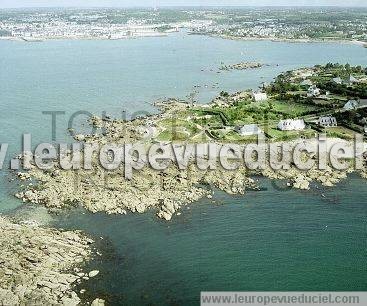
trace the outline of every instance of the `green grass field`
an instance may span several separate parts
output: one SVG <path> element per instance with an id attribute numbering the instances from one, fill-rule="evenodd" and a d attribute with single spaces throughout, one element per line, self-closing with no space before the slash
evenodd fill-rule
<path id="1" fill-rule="evenodd" d="M 338 126 L 339 127 L 335 127 L 325 128 L 325 131 L 328 137 L 332 137 L 339 138 L 347 140 L 353 139 L 357 133 L 349 129 L 344 127 Z"/>

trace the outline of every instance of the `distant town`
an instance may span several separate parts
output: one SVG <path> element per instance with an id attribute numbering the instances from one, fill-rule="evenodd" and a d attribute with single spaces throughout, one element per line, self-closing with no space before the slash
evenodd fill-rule
<path id="1" fill-rule="evenodd" d="M 334 40 L 353 41 L 363 43 L 367 42 L 367 9 L 345 8 L 233 8 L 183 8 L 119 9 L 100 9 L 7 9 L 0 10 L 0 39 L 16 39 L 28 41 L 36 41 L 50 39 L 119 39 L 152 36 L 164 36 L 183 29 L 187 30 L 189 34 L 199 34 L 219 36 L 227 38 L 240 39 L 300 40 Z"/>

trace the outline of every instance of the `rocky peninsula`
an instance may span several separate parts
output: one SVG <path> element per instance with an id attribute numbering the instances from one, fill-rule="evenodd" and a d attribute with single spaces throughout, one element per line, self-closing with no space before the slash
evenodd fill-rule
<path id="1" fill-rule="evenodd" d="M 328 160 L 327 167 L 320 169 L 316 165 L 307 171 L 301 170 L 294 165 L 287 169 L 274 170 L 268 162 L 261 170 L 251 170 L 243 165 L 232 172 L 219 167 L 215 170 L 200 170 L 192 163 L 184 171 L 174 164 L 161 171 L 154 170 L 147 167 L 135 171 L 131 179 L 125 179 L 123 163 L 117 170 L 107 170 L 102 168 L 98 156 L 93 154 L 92 170 L 63 170 L 56 161 L 53 170 L 42 170 L 34 165 L 26 173 L 18 172 L 17 176 L 24 186 L 15 196 L 23 201 L 43 205 L 52 210 L 68 207 L 81 206 L 94 213 L 103 212 L 110 214 L 143 213 L 151 209 L 155 210 L 158 217 L 168 221 L 180 214 L 182 207 L 205 197 L 212 198 L 216 190 L 221 190 L 231 194 L 244 194 L 246 190 L 260 188 L 251 176 L 260 175 L 273 179 L 286 180 L 288 187 L 307 190 L 316 182 L 330 188 L 354 171 L 353 138 L 341 139 L 337 137 L 329 137 L 327 143 L 328 151 L 335 143 L 342 143 L 344 147 L 349 149 L 345 157 L 350 166 L 343 170 L 335 170 Z M 248 123 L 259 122 L 269 137 L 266 142 L 278 145 L 289 144 L 290 150 L 300 144 L 317 149 L 317 136 L 319 128 L 311 129 L 313 122 L 306 131 L 294 132 L 280 131 L 276 126 L 278 121 L 294 112 L 307 114 L 309 119 L 325 112 L 325 108 L 310 100 L 306 91 L 293 97 L 293 87 L 302 88 L 295 82 L 301 82 L 309 75 L 313 75 L 313 79 L 324 81 L 319 77 L 328 67 L 316 67 L 307 70 L 307 74 L 302 70 L 290 72 L 277 78 L 266 90 L 270 93 L 268 100 L 261 103 L 251 102 L 251 94 L 247 91 L 235 94 L 221 93 L 219 104 L 217 98 L 209 105 L 201 105 L 173 99 L 156 104 L 161 113 L 131 120 L 121 120 L 106 118 L 92 117 L 88 122 L 99 132 L 88 135 L 73 135 L 76 140 L 84 144 L 94 144 L 98 147 L 112 143 L 119 145 L 136 143 L 146 146 L 156 143 L 172 144 L 176 146 L 181 146 L 188 143 L 207 143 L 222 144 L 235 142 L 240 144 L 256 142 L 251 138 L 243 137 L 236 132 L 235 124 L 243 117 Z M 282 92 L 277 92 L 289 87 L 289 103 L 277 100 L 279 96 L 288 97 Z M 332 135 L 350 136 L 331 129 L 326 129 Z M 358 171 L 365 177 L 365 168 Z M 266 154 L 277 154 L 269 149 Z M 65 154 L 72 158 L 71 152 Z M 312 159 L 318 158 L 313 154 Z"/>
<path id="2" fill-rule="evenodd" d="M 307 171 L 303 171 L 295 167 L 285 170 L 273 170 L 268 163 L 263 170 L 252 171 L 242 166 L 233 172 L 220 168 L 204 171 L 199 169 L 193 164 L 184 170 L 180 170 L 177 166 L 173 164 L 163 171 L 154 170 L 147 167 L 135 172 L 132 179 L 127 180 L 124 176 L 123 167 L 113 171 L 107 171 L 101 167 L 96 156 L 93 163 L 93 170 L 64 170 L 57 168 L 52 171 L 44 171 L 35 167 L 27 173 L 18 173 L 18 177 L 26 186 L 25 190 L 15 195 L 24 202 L 30 202 L 43 205 L 51 209 L 60 209 L 80 205 L 92 212 L 105 212 L 109 214 L 143 213 L 150 209 L 155 209 L 159 218 L 169 221 L 176 215 L 181 214 L 182 207 L 205 197 L 212 198 L 217 188 L 230 194 L 244 194 L 247 189 L 259 189 L 252 175 L 261 175 L 271 179 L 286 180 L 289 187 L 308 190 L 313 182 L 329 187 L 333 186 L 341 180 L 346 178 L 348 173 L 353 172 L 352 163 L 350 168 L 342 171 L 335 171 L 330 165 L 324 170 L 319 170 L 317 166 Z M 105 128 L 105 135 L 78 135 L 76 138 L 87 143 L 96 143 L 100 145 L 108 142 L 119 143 L 139 141 L 144 143 L 152 141 L 152 137 L 162 128 L 154 125 L 155 120 L 161 120 L 173 112 L 187 108 L 187 104 L 174 102 L 164 106 L 168 109 L 154 118 L 150 117 L 143 118 L 132 121 L 106 120 L 94 117 L 91 123 L 96 126 Z M 317 147 L 316 139 L 305 140 L 299 139 L 293 141 L 285 142 L 292 148 L 301 143 L 309 147 Z M 339 139 L 328 139 L 328 147 L 341 141 L 352 149 L 352 143 Z M 150 124 L 153 132 L 147 138 L 146 133 L 141 131 Z M 349 159 L 353 158 L 351 149 Z"/>

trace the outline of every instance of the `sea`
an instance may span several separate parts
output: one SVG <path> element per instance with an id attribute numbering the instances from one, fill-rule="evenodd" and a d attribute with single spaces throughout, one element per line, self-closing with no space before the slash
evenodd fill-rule
<path id="1" fill-rule="evenodd" d="M 46 226 L 81 230 L 96 239 L 96 247 L 101 254 L 87 264 L 87 269 L 100 271 L 98 276 L 79 285 L 78 289 L 87 289 L 81 296 L 86 302 L 102 296 L 110 305 L 200 305 L 200 291 L 367 291 L 367 181 L 354 174 L 333 188 L 324 188 L 316 184 L 308 192 L 290 189 L 282 183 L 258 177 L 260 191 L 248 191 L 245 195 L 232 196 L 215 189 L 213 199 L 204 199 L 184 208 L 181 215 L 168 222 L 160 221 L 152 210 L 144 214 L 128 214 L 124 216 L 109 216 L 102 213 L 92 214 L 78 207 L 55 215 L 41 207 L 22 203 L 13 196 L 20 187 L 13 174 L 5 169 L 0 172 L 0 213 L 14 217 L 35 220 Z M 129 118 L 158 112 L 153 103 L 169 98 L 193 98 L 199 103 L 207 103 L 222 91 L 233 92 L 246 89 L 256 89 L 263 83 L 270 83 L 279 73 L 293 69 L 331 62 L 348 63 L 365 67 L 367 63 L 367 49 L 357 45 L 337 43 L 304 43 L 226 40 L 219 38 L 191 35 L 180 31 L 169 36 L 126 40 L 55 40 L 30 43 L 0 40 L 0 142 L 9 144 L 8 160 L 21 151 L 23 133 L 31 134 L 33 145 L 43 142 L 72 142 L 67 128 L 72 127 L 77 133 L 88 132 L 90 128 L 85 122 L 91 114 L 100 116 L 104 113 L 114 118 Z M 254 61 L 264 63 L 263 68 L 238 71 L 218 71 L 221 64 L 233 64 L 245 61 Z M 52 130 L 51 112 L 55 112 L 55 129 Z"/>

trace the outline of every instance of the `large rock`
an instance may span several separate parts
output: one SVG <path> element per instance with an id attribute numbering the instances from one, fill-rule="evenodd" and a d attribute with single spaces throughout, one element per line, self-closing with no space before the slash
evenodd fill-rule
<path id="1" fill-rule="evenodd" d="M 90 272 L 89 272 L 88 276 L 91 278 L 92 278 L 98 275 L 99 273 L 99 271 L 98 270 L 94 270 Z"/>
<path id="2" fill-rule="evenodd" d="M 91 306 L 103 306 L 105 305 L 105 301 L 102 299 L 97 298 L 97 299 L 94 300 L 91 304 Z"/>
<path id="3" fill-rule="evenodd" d="M 309 190 L 310 188 L 309 186 L 310 184 L 306 177 L 302 176 L 303 175 L 298 175 L 295 179 L 293 185 L 294 188 L 304 190 Z"/>
<path id="4" fill-rule="evenodd" d="M 172 215 L 164 211 L 160 211 L 158 214 L 158 217 L 163 219 L 167 221 L 170 221 L 172 219 Z"/>

